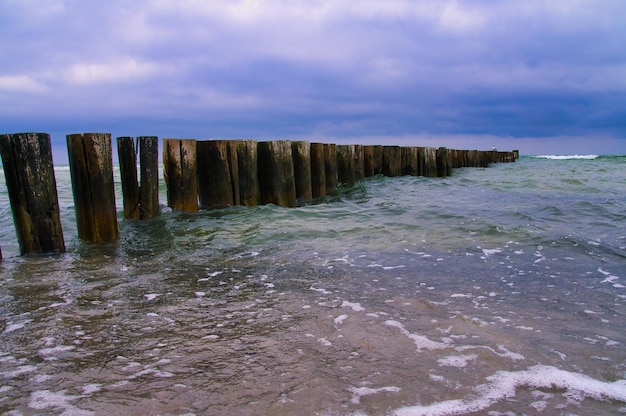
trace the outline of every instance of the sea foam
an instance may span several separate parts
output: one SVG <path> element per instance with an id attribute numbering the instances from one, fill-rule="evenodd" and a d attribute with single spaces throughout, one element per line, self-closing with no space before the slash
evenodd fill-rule
<path id="1" fill-rule="evenodd" d="M 584 374 L 565 371 L 551 366 L 537 365 L 526 370 L 514 372 L 500 371 L 486 379 L 490 382 L 477 387 L 478 396 L 468 399 L 460 399 L 444 401 L 425 406 L 420 405 L 403 407 L 395 410 L 392 414 L 399 416 L 436 416 L 459 415 L 482 411 L 502 400 L 515 398 L 517 388 L 524 387 L 542 389 L 562 389 L 567 390 L 566 394 L 599 400 L 611 400 L 626 402 L 626 380 L 620 380 L 613 382 L 607 382 L 594 379 Z"/>

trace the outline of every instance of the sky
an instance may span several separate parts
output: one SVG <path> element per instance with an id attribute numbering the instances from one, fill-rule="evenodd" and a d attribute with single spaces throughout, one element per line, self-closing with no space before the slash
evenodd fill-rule
<path id="1" fill-rule="evenodd" d="M 626 0 L 279 0 L 265 1 L 243 0 L 0 0 L 0 133 L 43 132 L 51 134 L 56 161 L 67 161 L 66 134 L 93 132 L 112 133 L 112 137 L 153 135 L 161 138 L 303 140 L 337 143 L 407 145 L 475 149 L 520 150 L 520 154 L 626 154 Z"/>

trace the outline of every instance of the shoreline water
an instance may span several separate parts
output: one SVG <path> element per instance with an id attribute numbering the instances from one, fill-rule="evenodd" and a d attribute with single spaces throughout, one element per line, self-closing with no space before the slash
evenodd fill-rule
<path id="1" fill-rule="evenodd" d="M 600 158 L 563 161 L 522 157 L 519 162 L 482 169 L 460 169 L 448 178 L 370 178 L 320 204 L 294 208 L 270 206 L 236 207 L 190 214 L 171 211 L 146 223 L 121 221 L 120 242 L 99 247 L 79 242 L 67 231 L 68 254 L 27 258 L 10 257 L 0 264 L 0 373 L 3 396 L 0 407 L 2 413 L 99 414 L 308 414 L 349 415 L 422 414 L 614 414 L 626 410 L 626 336 L 626 235 L 622 230 L 626 201 L 626 158 Z M 71 224 L 71 188 L 58 178 L 63 220 Z"/>

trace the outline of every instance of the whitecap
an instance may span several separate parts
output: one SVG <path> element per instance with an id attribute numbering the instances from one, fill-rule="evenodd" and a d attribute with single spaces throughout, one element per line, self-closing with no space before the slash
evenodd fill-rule
<path id="1" fill-rule="evenodd" d="M 501 371 L 487 378 L 488 383 L 477 387 L 478 396 L 470 399 L 453 399 L 426 405 L 407 406 L 394 410 L 391 414 L 399 416 L 416 416 L 420 415 L 439 416 L 458 414 L 458 415 L 478 412 L 482 412 L 501 400 L 514 398 L 518 388 L 524 387 L 540 389 L 562 389 L 567 390 L 566 394 L 579 393 L 581 396 L 598 400 L 612 400 L 626 402 L 626 380 L 620 380 L 613 382 L 607 382 L 594 379 L 584 374 L 570 372 L 549 366 L 537 365 L 525 370 L 515 372 Z"/>
<path id="2" fill-rule="evenodd" d="M 393 386 L 387 386 L 385 387 L 376 388 L 362 387 L 351 387 L 348 389 L 353 395 L 352 400 L 351 398 L 351 403 L 355 404 L 359 404 L 362 397 L 365 396 L 377 394 L 383 392 L 391 392 L 393 393 L 401 391 L 401 389 L 397 387 Z"/>

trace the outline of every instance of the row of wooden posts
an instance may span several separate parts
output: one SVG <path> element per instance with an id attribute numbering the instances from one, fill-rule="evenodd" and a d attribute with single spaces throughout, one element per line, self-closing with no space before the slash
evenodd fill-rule
<path id="1" fill-rule="evenodd" d="M 390 176 L 408 175 L 438 177 L 450 175 L 453 168 L 468 167 L 486 167 L 491 163 L 515 161 L 519 156 L 518 151 L 506 152 L 420 147 L 345 145 L 282 140 L 277 141 L 164 139 L 162 152 L 168 206 L 178 210 L 193 212 L 201 208 L 219 208 L 236 205 L 251 206 L 270 203 L 287 207 L 294 207 L 337 192 L 339 184 L 352 184 L 361 179 L 379 174 Z M 56 183 L 53 167 L 50 137 L 47 133 L 0 134 L 0 151 L 21 255 L 32 253 L 65 252 L 65 245 L 60 220 Z M 113 175 L 111 135 L 107 133 L 68 134 L 67 146 L 79 239 L 89 242 L 114 242 L 119 236 Z M 117 137 L 117 146 L 122 188 L 124 219 L 147 219 L 160 215 L 159 193 L 158 138 L 153 136 L 136 137 Z"/>

